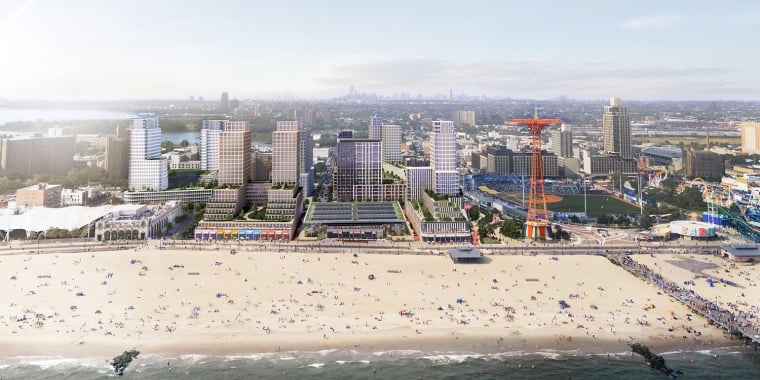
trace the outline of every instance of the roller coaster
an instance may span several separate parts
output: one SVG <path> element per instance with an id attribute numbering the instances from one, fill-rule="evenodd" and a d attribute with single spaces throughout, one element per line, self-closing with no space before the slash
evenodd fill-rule
<path id="1" fill-rule="evenodd" d="M 691 181 L 685 183 L 678 187 L 678 192 L 683 191 L 686 187 L 696 185 L 701 186 L 703 197 L 708 206 L 708 214 L 716 218 L 721 220 L 720 224 L 733 228 L 743 236 L 755 242 L 760 242 L 760 230 L 748 222 L 739 206 L 731 198 L 731 192 L 732 186 L 729 184 L 710 185 L 703 178 L 696 178 Z M 722 187 L 722 190 L 713 190 L 718 186 Z"/>
<path id="2" fill-rule="evenodd" d="M 668 170 L 663 166 L 657 166 L 653 167 L 647 167 L 641 171 L 649 173 L 649 186 L 654 187 L 659 187 L 661 181 L 668 178 Z"/>
<path id="3" fill-rule="evenodd" d="M 732 205 L 730 209 L 719 205 L 715 205 L 715 215 L 728 222 L 723 224 L 734 229 L 742 235 L 756 243 L 760 242 L 760 232 L 747 222 L 743 216 L 741 216 L 741 212 L 736 205 Z"/>

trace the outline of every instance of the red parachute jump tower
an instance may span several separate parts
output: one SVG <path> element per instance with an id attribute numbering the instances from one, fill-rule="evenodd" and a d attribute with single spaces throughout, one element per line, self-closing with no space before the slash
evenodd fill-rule
<path id="1" fill-rule="evenodd" d="M 561 119 L 540 119 L 536 108 L 533 118 L 525 119 L 512 119 L 513 123 L 525 125 L 530 129 L 532 140 L 532 144 L 530 188 L 527 219 L 525 225 L 525 237 L 531 239 L 547 239 L 551 235 L 549 218 L 546 201 L 544 186 L 543 166 L 541 140 L 541 132 L 547 125 L 563 123 Z"/>

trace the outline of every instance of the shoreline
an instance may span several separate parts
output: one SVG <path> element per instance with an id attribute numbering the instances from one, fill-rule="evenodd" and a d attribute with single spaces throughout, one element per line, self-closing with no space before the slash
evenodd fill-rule
<path id="1" fill-rule="evenodd" d="M 95 358 L 111 359 L 126 350 L 137 349 L 141 354 L 162 357 L 178 357 L 192 355 L 222 357 L 249 356 L 294 353 L 311 353 L 329 351 L 350 352 L 354 354 L 374 354 L 384 352 L 417 352 L 428 355 L 441 354 L 453 354 L 492 355 L 515 353 L 529 354 L 546 352 L 567 353 L 574 355 L 597 355 L 626 353 L 631 352 L 628 342 L 620 342 L 616 340 L 596 340 L 584 339 L 562 340 L 558 345 L 556 339 L 546 338 L 539 338 L 528 340 L 509 338 L 499 341 L 493 337 L 481 337 L 463 336 L 453 341 L 450 337 L 441 336 L 431 337 L 415 337 L 400 341 L 385 337 L 365 336 L 352 339 L 338 339 L 332 344 L 316 341 L 305 341 L 292 337 L 276 341 L 277 346 L 272 347 L 270 342 L 257 342 L 252 339 L 229 339 L 222 342 L 209 342 L 204 340 L 184 341 L 179 347 L 176 342 L 162 343 L 146 343 L 130 346 L 112 343 L 88 344 L 76 346 L 63 342 L 46 342 L 44 351 L 40 351 L 40 342 L 5 341 L 0 347 L 0 357 L 7 359 L 29 357 L 56 357 L 70 359 Z M 749 348 L 737 340 L 731 341 L 735 344 L 712 344 L 693 345 L 680 342 L 656 340 L 636 340 L 658 354 L 678 352 L 696 352 L 730 348 Z"/>
<path id="2" fill-rule="evenodd" d="M 594 355 L 629 351 L 630 339 L 647 345 L 655 352 L 698 351 L 742 344 L 730 340 L 700 317 L 682 318 L 689 310 L 600 256 L 490 256 L 487 264 L 453 264 L 448 257 L 428 255 L 366 255 L 265 252 L 219 253 L 145 248 L 139 250 L 0 256 L 0 278 L 9 279 L 6 293 L 0 295 L 0 353 L 3 357 L 58 354 L 67 357 L 113 357 L 132 347 L 146 354 L 177 355 L 238 355 L 279 352 L 317 351 L 334 349 L 367 352 L 405 350 L 491 354 L 522 351 L 573 350 Z M 572 306 L 563 310 L 556 301 L 565 299 Z M 641 308 L 656 303 L 659 309 Z M 409 316 L 397 315 L 408 309 Z"/>

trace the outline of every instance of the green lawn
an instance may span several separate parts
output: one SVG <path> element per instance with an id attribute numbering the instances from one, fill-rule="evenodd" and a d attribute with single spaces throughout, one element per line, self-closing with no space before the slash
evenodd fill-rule
<path id="1" fill-rule="evenodd" d="M 634 214 L 640 212 L 639 208 L 624 202 L 612 196 L 602 195 L 588 195 L 587 200 L 587 211 L 589 215 L 612 214 Z M 584 195 L 560 195 L 564 198 L 560 202 L 548 204 L 548 210 L 558 212 L 583 212 L 584 208 Z"/>
<path id="2" fill-rule="evenodd" d="M 484 237 L 486 238 L 481 239 L 481 243 L 484 244 L 500 244 L 500 242 L 499 240 L 488 237 Z"/>

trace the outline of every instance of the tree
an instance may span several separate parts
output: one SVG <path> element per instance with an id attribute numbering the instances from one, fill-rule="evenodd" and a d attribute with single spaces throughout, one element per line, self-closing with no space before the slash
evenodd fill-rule
<path id="1" fill-rule="evenodd" d="M 468 212 L 470 219 L 474 221 L 478 220 L 480 217 L 480 210 L 479 206 L 471 206 Z"/>
<path id="2" fill-rule="evenodd" d="M 524 238 L 524 220 L 508 218 L 503 221 L 501 225 L 500 232 L 503 236 L 514 239 L 520 239 Z"/>
<path id="3" fill-rule="evenodd" d="M 571 236 L 569 232 L 565 231 L 564 231 L 560 225 L 554 225 L 555 229 L 554 234 L 554 238 L 557 240 L 570 240 Z"/>
<path id="4" fill-rule="evenodd" d="M 679 185 L 679 182 L 672 178 L 668 178 L 661 181 L 660 184 L 662 195 L 666 197 L 674 197 L 676 194 L 676 190 Z"/>
<path id="5" fill-rule="evenodd" d="M 495 230 L 493 225 L 491 224 L 480 224 L 478 228 L 478 233 L 481 239 L 492 236 L 493 235 Z"/>
<path id="6" fill-rule="evenodd" d="M 639 220 L 639 227 L 643 229 L 647 229 L 651 227 L 653 225 L 653 221 L 651 217 L 647 214 L 645 213 Z"/>

